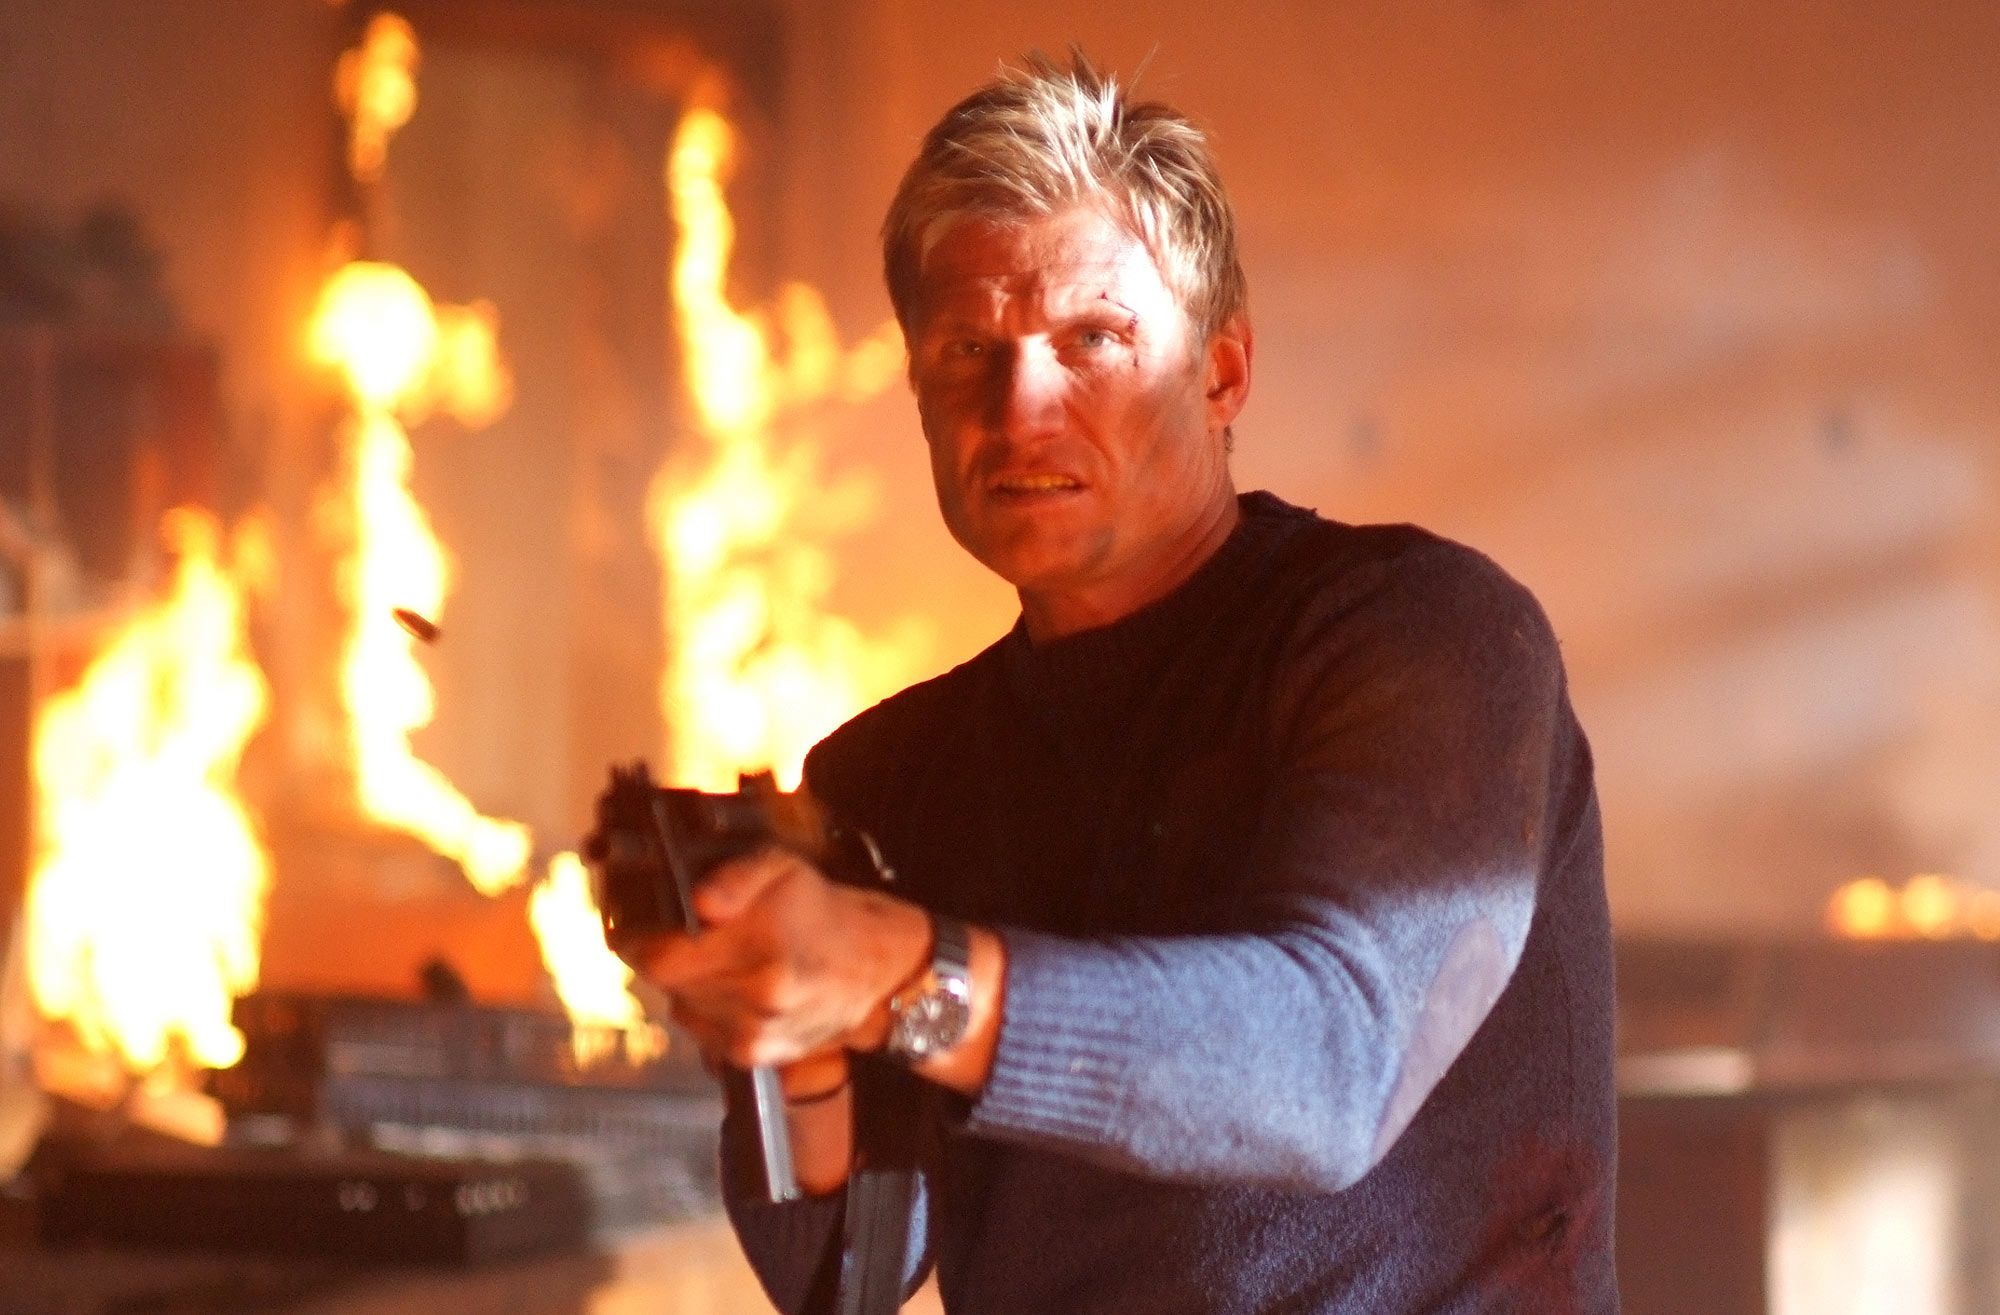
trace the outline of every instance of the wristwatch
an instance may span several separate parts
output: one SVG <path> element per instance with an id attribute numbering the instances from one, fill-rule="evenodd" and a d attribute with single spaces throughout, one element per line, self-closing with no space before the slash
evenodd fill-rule
<path id="1" fill-rule="evenodd" d="M 929 966 L 889 999 L 890 1025 L 883 1053 L 908 1065 L 954 1047 L 966 1032 L 970 1015 L 969 951 L 966 925 L 954 918 L 932 914 L 933 942 Z"/>

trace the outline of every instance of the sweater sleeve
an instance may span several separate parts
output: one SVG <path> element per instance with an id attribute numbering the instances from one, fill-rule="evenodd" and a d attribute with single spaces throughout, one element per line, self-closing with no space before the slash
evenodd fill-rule
<path id="1" fill-rule="evenodd" d="M 1242 879 L 1242 911 L 1213 935 L 1077 939 L 1002 927 L 1008 962 L 996 1064 L 965 1125 L 970 1133 L 1064 1152 L 1113 1168 L 1167 1180 L 1338 1190 L 1360 1179 L 1388 1150 L 1490 1011 L 1521 957 L 1545 855 L 1550 763 L 1564 698 L 1555 640 L 1533 599 L 1483 556 L 1436 540 L 1381 565 L 1364 589 L 1330 590 L 1304 608 L 1276 668 L 1266 736 L 1278 769 Z"/>

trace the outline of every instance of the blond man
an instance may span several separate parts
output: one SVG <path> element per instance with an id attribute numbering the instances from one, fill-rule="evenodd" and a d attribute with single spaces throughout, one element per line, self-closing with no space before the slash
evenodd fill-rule
<path id="1" fill-rule="evenodd" d="M 898 898 L 832 883 L 805 861 L 776 851 L 725 867 L 700 893 L 715 933 L 656 945 L 646 970 L 708 1050 L 735 1063 L 780 1065 L 808 1199 L 778 1206 L 733 1197 L 730 1211 L 752 1262 L 782 1310 L 833 1310 L 857 1183 L 900 1134 L 916 1170 L 906 1284 L 935 1269 L 948 1312 L 1610 1313 L 1613 1120 L 1609 936 L 1592 770 L 1547 622 L 1529 594 L 1480 554 L 1409 526 L 1356 528 L 1233 486 L 1228 452 L 1251 382 L 1253 341 L 1230 207 L 1202 133 L 1173 109 L 1136 103 L 1079 57 L 1066 67 L 1036 58 L 953 107 L 923 143 L 884 224 L 885 263 L 944 522 L 959 544 L 1019 592 L 1017 626 L 970 662 L 865 712 L 816 748 L 807 785 L 878 839 L 900 874 Z"/>

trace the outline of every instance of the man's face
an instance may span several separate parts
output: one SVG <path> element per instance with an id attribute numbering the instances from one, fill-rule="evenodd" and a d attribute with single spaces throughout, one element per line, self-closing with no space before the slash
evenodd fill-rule
<path id="1" fill-rule="evenodd" d="M 1203 343 L 1143 243 L 1097 208 L 1081 207 L 1051 217 L 1011 222 L 967 219 L 949 228 L 927 255 L 909 323 L 911 372 L 943 517 L 957 541 L 1020 591 L 1031 631 L 1063 633 L 1116 619 L 1174 587 L 1225 536 L 1236 515 L 1222 431 L 1240 408 L 1248 387 L 1249 331 L 1240 322 Z"/>

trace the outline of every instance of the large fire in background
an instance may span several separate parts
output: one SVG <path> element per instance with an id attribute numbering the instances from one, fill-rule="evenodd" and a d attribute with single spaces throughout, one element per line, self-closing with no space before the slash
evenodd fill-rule
<path id="1" fill-rule="evenodd" d="M 834 577 L 826 542 L 866 519 L 872 495 L 860 480 L 830 487 L 807 429 L 794 430 L 781 445 L 779 425 L 816 401 L 865 399 L 886 387 L 901 372 L 901 341 L 893 322 L 844 352 L 822 300 L 812 288 L 789 284 L 779 296 L 779 317 L 789 354 L 779 360 L 766 322 L 731 308 L 726 296 L 734 228 L 723 190 L 733 133 L 719 112 L 699 106 L 684 116 L 670 149 L 666 171 L 668 208 L 678 236 L 667 287 L 702 445 L 664 464 L 648 495 L 648 530 L 662 565 L 666 667 L 660 686 L 671 781 L 707 789 L 733 790 L 741 773 L 769 769 L 787 789 L 796 784 L 805 753 L 821 736 L 870 702 L 900 686 L 926 655 L 927 635 L 911 627 L 886 644 L 873 644 L 825 605 Z M 583 864 L 568 852 L 557 856 L 531 897 L 530 915 L 559 995 L 574 1020 L 625 1031 L 628 1053 L 646 1053 L 642 1010 L 630 991 L 632 972 L 604 948 L 599 915 Z M 579 1032 L 579 1058 L 590 1058 L 588 1033 Z"/>
<path id="2" fill-rule="evenodd" d="M 459 865 L 476 890 L 496 896 L 526 878 L 533 840 L 525 824 L 481 814 L 438 768 L 415 755 L 410 738 L 435 715 L 434 693 L 401 615 L 434 625 L 442 620 L 450 586 L 451 564 L 409 482 L 416 455 L 406 426 L 440 410 L 472 430 L 492 423 L 511 403 L 512 382 L 498 347 L 498 313 L 490 305 L 439 306 L 407 271 L 393 264 L 354 260 L 335 272 L 323 291 L 310 336 L 314 355 L 341 374 L 351 404 L 339 505 L 347 552 L 340 583 L 350 620 L 341 673 L 357 802 L 368 819 L 413 836 Z M 577 1032 L 580 1059 L 608 1049 L 609 1032 L 625 1032 L 627 1054 L 656 1051 L 659 1037 L 627 990 L 632 973 L 605 946 L 581 862 L 568 852 L 556 855 L 528 905 L 541 956 Z M 379 181 L 392 137 L 416 110 L 419 45 L 408 23 L 392 14 L 372 19 L 359 46 L 343 56 L 336 74 L 336 96 L 350 123 L 349 169 L 362 185 Z"/>
<path id="3" fill-rule="evenodd" d="M 473 430 L 490 423 L 509 407 L 512 383 L 499 354 L 497 316 L 491 306 L 438 306 L 407 271 L 387 263 L 354 260 L 336 271 L 323 289 L 309 335 L 313 356 L 339 373 L 351 404 L 337 508 L 347 552 L 338 584 L 350 618 L 340 673 L 357 800 L 365 817 L 412 836 L 459 864 L 476 889 L 493 895 L 518 883 L 526 873 L 532 838 L 521 823 L 482 815 L 438 768 L 416 756 L 409 739 L 435 716 L 434 692 L 397 610 L 436 622 L 441 618 L 450 583 L 451 562 L 409 486 L 414 453 L 406 426 L 440 409 Z M 415 112 L 419 46 L 407 21 L 379 13 L 337 67 L 334 91 L 350 126 L 349 163 L 358 184 L 379 180 L 392 136 Z"/>
<path id="4" fill-rule="evenodd" d="M 817 293 L 799 285 L 782 290 L 773 315 L 739 313 L 725 297 L 734 229 L 722 190 L 733 134 L 718 112 L 697 107 L 681 123 L 668 159 L 668 201 L 679 235 L 669 286 L 699 438 L 663 468 L 649 496 L 648 533 L 663 563 L 667 664 L 661 683 L 675 781 L 726 790 L 742 772 L 768 768 L 793 785 L 806 749 L 835 724 L 907 680 L 927 656 L 928 635 L 912 627 L 881 643 L 829 611 L 833 540 L 866 520 L 873 495 L 864 481 L 830 479 L 810 428 L 814 404 L 863 399 L 892 383 L 902 363 L 894 324 L 844 349 Z M 218 526 L 202 512 L 178 511 L 165 526 L 176 563 L 167 596 L 123 628 L 75 687 L 39 709 L 36 733 L 37 848 L 26 910 L 31 984 L 39 1010 L 133 1073 L 226 1067 L 242 1056 L 230 1004 L 255 986 L 270 862 L 234 786 L 240 756 L 265 714 L 266 685 L 246 646 L 240 568 L 222 560 Z M 410 741 L 435 713 L 433 691 L 400 613 L 442 621 L 453 567 L 411 488 L 412 424 L 440 412 L 475 430 L 505 412 L 512 396 L 492 306 L 440 306 L 407 271 L 387 262 L 352 260 L 329 277 L 309 329 L 311 352 L 339 376 L 350 404 L 335 510 L 346 549 L 338 583 L 350 618 L 339 667 L 357 806 L 370 821 L 413 836 L 459 865 L 477 890 L 495 895 L 526 880 L 533 842 L 524 824 L 482 814 Z M 577 1024 L 581 1057 L 621 1030 L 626 1054 L 648 1053 L 659 1041 L 630 992 L 631 972 L 605 948 L 585 871 L 574 854 L 557 854 L 531 894 L 528 910 L 558 995 Z M 378 182 L 393 134 L 416 110 L 417 40 L 405 21 L 379 14 L 339 66 L 336 94 L 351 123 L 350 165 L 358 184 Z"/>
<path id="5" fill-rule="evenodd" d="M 458 864 L 482 893 L 497 894 L 523 879 L 530 853 L 529 829 L 517 822 L 483 816 L 437 768 L 416 756 L 409 737 L 431 721 L 436 710 L 431 684 L 414 650 L 415 639 L 395 617 L 397 609 L 441 621 L 452 568 L 409 484 L 415 454 L 403 418 L 439 406 L 469 426 L 486 423 L 502 411 L 507 390 L 490 309 L 439 310 L 412 277 L 395 265 L 354 261 L 336 272 L 324 289 L 311 333 L 314 356 L 341 372 L 354 410 L 346 429 L 342 527 L 351 546 L 339 584 L 351 618 L 339 679 L 350 730 L 356 798 L 367 818 L 415 837 Z M 470 345 L 442 353 L 446 322 Z"/>
<path id="6" fill-rule="evenodd" d="M 810 287 L 790 284 L 778 296 L 776 336 L 768 317 L 735 310 L 726 296 L 734 229 L 723 188 L 735 139 L 721 114 L 697 105 L 680 123 L 666 166 L 668 201 L 679 239 L 669 282 L 683 365 L 701 441 L 683 449 L 662 468 L 649 495 L 648 527 L 662 564 L 666 662 L 660 693 L 674 782 L 711 790 L 734 789 L 741 773 L 770 768 L 784 788 L 795 786 L 806 750 L 846 718 L 908 682 L 929 654 L 929 633 L 911 622 L 885 640 L 873 640 L 827 606 L 835 577 L 829 545 L 864 522 L 872 509 L 873 489 L 862 479 L 831 480 L 809 426 L 811 404 L 829 400 L 859 401 L 888 387 L 902 370 L 902 344 L 893 321 L 844 352 L 821 297 Z"/>
<path id="7" fill-rule="evenodd" d="M 162 531 L 175 561 L 166 595 L 125 623 L 72 688 L 51 698 L 37 711 L 34 734 L 36 849 L 25 908 L 30 988 L 42 1017 L 67 1023 L 88 1051 L 114 1056 L 132 1073 L 152 1073 L 235 1064 L 244 1042 L 230 1021 L 232 1001 L 256 985 L 269 866 L 255 823 L 235 792 L 239 759 L 266 714 L 267 686 L 246 641 L 244 568 L 222 561 L 219 528 L 207 512 L 170 512 Z"/>

